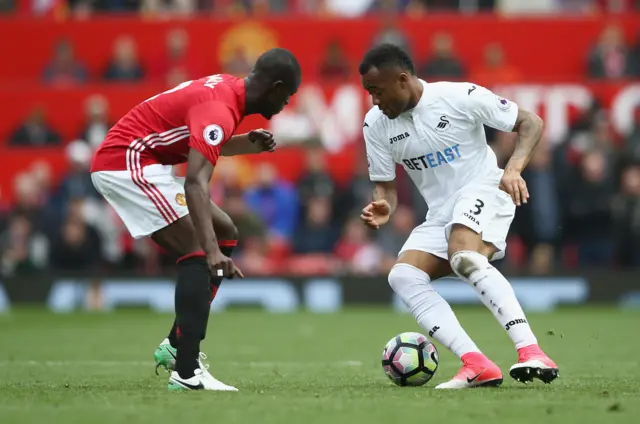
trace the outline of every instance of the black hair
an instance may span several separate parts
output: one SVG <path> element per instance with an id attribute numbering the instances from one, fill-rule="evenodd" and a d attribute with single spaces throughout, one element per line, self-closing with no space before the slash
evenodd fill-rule
<path id="1" fill-rule="evenodd" d="M 281 48 L 274 48 L 265 52 L 259 57 L 254 66 L 253 73 L 258 76 L 266 79 L 270 82 L 281 81 L 288 87 L 297 89 L 301 81 L 301 69 L 298 61 L 294 55 L 288 50 Z"/>
<path id="2" fill-rule="evenodd" d="M 398 46 L 390 43 L 385 43 L 376 46 L 369 50 L 365 55 L 359 67 L 359 71 L 360 75 L 365 75 L 373 67 L 380 69 L 386 67 L 392 67 L 396 66 L 408 72 L 412 75 L 415 75 L 415 71 L 413 62 L 408 53 Z"/>

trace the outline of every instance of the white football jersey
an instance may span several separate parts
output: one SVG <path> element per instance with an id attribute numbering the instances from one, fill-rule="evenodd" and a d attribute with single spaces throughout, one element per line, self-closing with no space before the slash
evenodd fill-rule
<path id="1" fill-rule="evenodd" d="M 496 156 L 487 143 L 483 124 L 504 131 L 513 131 L 518 113 L 518 105 L 500 97 L 483 87 L 472 83 L 439 82 L 427 83 L 421 80 L 424 88 L 422 96 L 416 107 L 403 113 L 396 119 L 388 119 L 376 105 L 366 115 L 363 130 L 371 181 L 385 182 L 394 180 L 396 163 L 402 165 L 421 193 L 430 209 L 437 208 L 464 186 L 477 184 L 498 185 L 503 173 L 497 164 Z"/>

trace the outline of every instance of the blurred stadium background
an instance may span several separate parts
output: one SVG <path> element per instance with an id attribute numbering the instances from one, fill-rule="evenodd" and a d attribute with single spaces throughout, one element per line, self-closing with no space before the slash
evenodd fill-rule
<path id="1" fill-rule="evenodd" d="M 519 210 L 511 232 L 507 257 L 499 266 L 524 290 L 545 283 L 554 300 L 536 301 L 542 309 L 560 301 L 572 303 L 599 301 L 639 303 L 640 249 L 640 0 L 127 0 L 0 0 L 0 54 L 4 59 L 0 71 L 0 155 L 0 310 L 22 302 L 46 302 L 56 309 L 101 308 L 120 302 L 140 303 L 171 310 L 172 297 L 161 290 L 172 282 L 173 260 L 147 240 L 133 241 L 115 215 L 94 190 L 87 171 L 93 152 L 109 128 L 135 103 L 186 80 L 220 72 L 243 75 L 260 52 L 277 45 L 290 49 L 300 58 L 304 73 L 303 86 L 287 110 L 268 123 L 254 116 L 245 120 L 242 130 L 262 126 L 275 132 L 281 144 L 277 154 L 223 159 L 211 184 L 211 197 L 231 215 L 241 232 L 240 246 L 233 257 L 250 278 L 242 285 L 230 283 L 222 293 L 227 302 L 253 302 L 285 310 L 303 305 L 330 311 L 350 302 L 394 304 L 384 278 L 406 236 L 426 215 L 425 205 L 404 175 L 400 173 L 400 205 L 391 225 L 374 234 L 358 223 L 358 212 L 371 196 L 360 126 L 370 101 L 359 85 L 357 64 L 367 47 L 386 40 L 403 45 L 414 57 L 420 76 L 428 80 L 468 80 L 482 84 L 540 114 L 547 123 L 545 137 L 525 175 L 532 194 L 531 203 Z M 490 144 L 503 164 L 513 149 L 514 135 L 489 131 Z M 472 293 L 453 285 L 451 296 L 461 302 L 473 301 Z M 141 290 L 137 283 L 154 284 L 159 290 Z"/>

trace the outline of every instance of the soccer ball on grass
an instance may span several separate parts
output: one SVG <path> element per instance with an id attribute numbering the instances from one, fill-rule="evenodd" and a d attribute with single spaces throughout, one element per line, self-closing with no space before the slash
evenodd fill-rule
<path id="1" fill-rule="evenodd" d="M 391 339 L 386 345 L 383 351 L 382 360 L 382 365 L 385 373 L 397 386 L 420 386 L 425 384 L 432 378 L 436 371 L 438 366 L 438 352 L 434 344 L 425 336 L 419 333 L 411 332 L 407 332 L 398 335 Z"/>

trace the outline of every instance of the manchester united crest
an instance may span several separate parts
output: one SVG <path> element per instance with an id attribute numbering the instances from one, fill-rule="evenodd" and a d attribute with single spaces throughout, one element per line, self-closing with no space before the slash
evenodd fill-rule
<path id="1" fill-rule="evenodd" d="M 175 199 L 176 203 L 181 206 L 187 206 L 185 195 L 181 193 L 177 193 Z"/>

